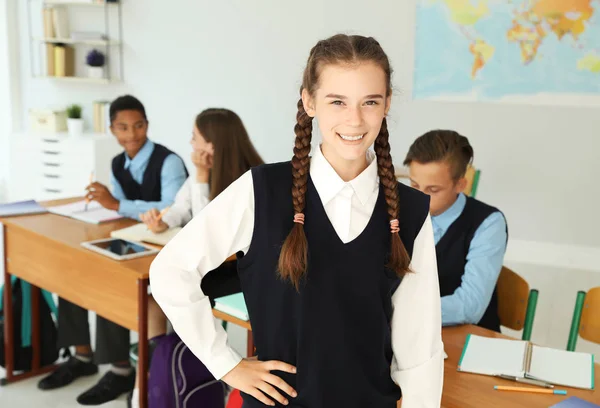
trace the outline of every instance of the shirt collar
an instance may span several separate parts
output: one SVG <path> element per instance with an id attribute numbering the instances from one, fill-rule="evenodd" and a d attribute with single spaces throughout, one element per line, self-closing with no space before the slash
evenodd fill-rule
<path id="1" fill-rule="evenodd" d="M 446 231 L 450 226 L 460 215 L 463 211 L 465 207 L 466 203 L 466 196 L 462 193 L 460 193 L 457 198 L 455 202 L 445 211 L 441 214 L 432 217 L 432 221 L 436 227 L 444 231 Z"/>
<path id="2" fill-rule="evenodd" d="M 153 151 L 155 145 L 149 138 L 132 160 L 125 152 L 125 161 L 124 168 L 130 170 L 130 172 L 135 172 L 140 169 L 148 162 Z"/>
<path id="3" fill-rule="evenodd" d="M 379 179 L 377 173 L 377 163 L 374 152 L 370 150 L 367 151 L 367 160 L 369 164 L 366 169 L 355 178 L 347 183 L 342 180 L 324 156 L 319 145 L 312 157 L 310 164 L 310 175 L 323 204 L 326 204 L 334 198 L 347 184 L 351 186 L 363 206 L 366 203 L 373 193 L 378 190 L 379 184 Z"/>

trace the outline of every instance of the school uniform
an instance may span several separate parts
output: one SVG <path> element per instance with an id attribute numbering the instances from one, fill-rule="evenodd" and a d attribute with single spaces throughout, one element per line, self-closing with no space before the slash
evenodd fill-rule
<path id="1" fill-rule="evenodd" d="M 227 344 L 226 332 L 213 321 L 208 300 L 197 285 L 204 275 L 232 253 L 238 253 L 238 269 L 253 328 L 258 360 L 280 360 L 297 366 L 297 374 L 274 372 L 296 389 L 299 397 L 290 399 L 290 407 L 328 408 L 332 406 L 394 408 L 402 387 L 403 407 L 439 407 L 443 378 L 443 347 L 441 339 L 440 299 L 428 196 L 399 184 L 400 236 L 412 260 L 410 273 L 401 280 L 384 266 L 388 255 L 391 235 L 384 193 L 377 176 L 377 165 L 372 152 L 368 153 L 369 166 L 351 182 L 343 182 L 318 148 L 311 160 L 310 175 L 307 187 L 304 229 L 308 240 L 309 256 L 307 274 L 298 294 L 292 284 L 282 280 L 276 271 L 281 245 L 293 226 L 292 171 L 290 162 L 260 166 L 245 174 L 214 200 L 167 245 L 152 264 L 150 274 L 156 299 L 180 336 L 217 379 L 221 378 L 238 364 L 242 358 Z M 264 405 L 248 395 L 243 396 L 247 407 L 260 407 Z"/>
<path id="2" fill-rule="evenodd" d="M 194 217 L 202 211 L 210 201 L 210 185 L 207 183 L 201 183 L 197 182 L 194 176 L 190 176 L 185 182 L 176 195 L 174 203 L 164 215 L 161 220 L 171 228 L 176 227 L 183 227 Z M 201 286 L 204 293 L 210 298 L 212 307 L 214 307 L 214 299 L 232 294 L 241 292 L 240 282 L 237 271 L 237 261 L 227 261 L 206 275 L 202 281 Z"/>
<path id="3" fill-rule="evenodd" d="M 181 158 L 162 145 L 153 143 L 149 139 L 132 160 L 124 152 L 116 156 L 112 161 L 111 181 L 113 189 L 113 196 L 120 201 L 119 213 L 131 217 L 146 208 L 165 207 L 170 204 L 187 176 L 187 171 Z M 111 363 L 128 360 L 130 343 L 129 330 L 97 315 L 96 332 L 96 347 L 93 360 L 98 364 Z M 58 330 L 58 348 L 91 344 L 87 310 L 64 299 L 59 297 Z"/>
<path id="4" fill-rule="evenodd" d="M 504 215 L 496 208 L 461 193 L 453 205 L 442 214 L 432 217 L 440 286 L 442 310 L 442 325 L 475 324 L 490 330 L 500 331 L 496 285 L 502 267 L 508 236 L 508 230 Z"/>

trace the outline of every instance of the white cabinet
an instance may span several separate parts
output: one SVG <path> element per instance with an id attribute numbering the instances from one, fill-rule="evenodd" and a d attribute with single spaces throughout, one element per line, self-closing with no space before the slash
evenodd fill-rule
<path id="1" fill-rule="evenodd" d="M 112 135 L 98 134 L 85 134 L 78 138 L 73 138 L 61 132 L 61 134 L 16 134 L 11 138 L 10 155 L 10 176 L 8 190 L 9 200 L 14 201 L 27 199 L 48 200 L 78 196 L 83 196 L 85 187 L 89 184 L 91 172 L 96 180 L 108 186 L 110 178 L 112 158 L 123 150 Z"/>

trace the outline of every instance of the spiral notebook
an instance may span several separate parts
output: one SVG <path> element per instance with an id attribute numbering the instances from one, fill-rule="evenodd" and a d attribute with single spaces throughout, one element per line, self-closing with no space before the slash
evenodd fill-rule
<path id="1" fill-rule="evenodd" d="M 551 384 L 586 389 L 594 389 L 594 355 L 589 353 L 573 352 L 537 346 L 527 341 L 483 337 L 469 334 L 466 341 L 458 366 L 458 371 L 494 376 L 503 375 L 520 378 L 527 378 L 544 381 Z"/>
<path id="2" fill-rule="evenodd" d="M 106 209 L 96 202 L 91 202 L 86 206 L 85 200 L 81 200 L 76 202 L 64 205 L 49 207 L 48 211 L 52 213 L 76 219 L 85 222 L 93 224 L 99 224 L 103 222 L 107 222 L 117 220 L 123 218 L 118 212 Z"/>

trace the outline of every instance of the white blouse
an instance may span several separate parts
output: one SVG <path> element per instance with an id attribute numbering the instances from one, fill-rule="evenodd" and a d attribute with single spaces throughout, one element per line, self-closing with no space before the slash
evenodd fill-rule
<path id="1" fill-rule="evenodd" d="M 210 188 L 208 183 L 198 183 L 193 176 L 189 176 L 185 182 L 177 193 L 173 204 L 164 215 L 162 219 L 170 228 L 184 226 L 205 207 L 209 204 Z"/>
<path id="2" fill-rule="evenodd" d="M 150 278 L 155 298 L 172 323 L 175 330 L 191 350 L 219 380 L 238 364 L 242 358 L 228 344 L 226 331 L 213 317 L 209 300 L 200 287 L 201 279 L 210 271 L 215 269 L 228 257 L 240 251 L 247 252 L 250 246 L 254 225 L 254 196 L 252 175 L 249 170 L 206 206 L 157 256 L 150 269 Z M 440 406 L 443 380 L 443 346 L 441 338 L 441 310 L 434 239 L 431 220 L 428 216 L 415 241 L 410 268 L 414 273 L 407 274 L 392 297 L 394 309 L 391 322 L 393 358 L 390 377 L 402 388 L 403 408 L 431 408 Z M 368 153 L 369 166 L 356 178 L 346 183 L 341 179 L 317 148 L 311 160 L 310 174 L 327 215 L 344 244 L 357 237 L 367 225 L 376 203 L 379 186 L 376 161 L 373 152 Z"/>

